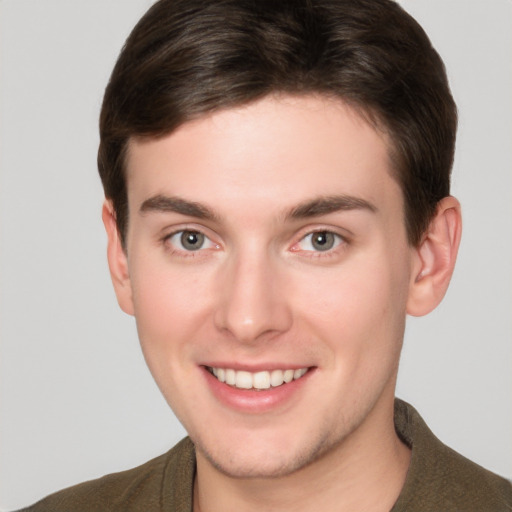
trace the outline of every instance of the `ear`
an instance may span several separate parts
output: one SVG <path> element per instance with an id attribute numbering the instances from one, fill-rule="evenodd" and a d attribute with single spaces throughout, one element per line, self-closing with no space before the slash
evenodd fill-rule
<path id="1" fill-rule="evenodd" d="M 116 221 L 116 216 L 111 200 L 105 199 L 102 210 L 102 217 L 108 238 L 107 255 L 111 278 L 119 305 L 124 312 L 133 316 L 134 312 L 131 283 L 129 273 L 127 255 L 122 245 Z"/>
<path id="2" fill-rule="evenodd" d="M 446 292 L 453 273 L 460 241 L 462 225 L 460 203 L 453 197 L 449 196 L 441 200 L 438 204 L 436 214 L 431 223 L 419 246 L 415 249 L 407 307 L 407 313 L 414 316 L 423 316 L 433 310 L 442 300 Z"/>

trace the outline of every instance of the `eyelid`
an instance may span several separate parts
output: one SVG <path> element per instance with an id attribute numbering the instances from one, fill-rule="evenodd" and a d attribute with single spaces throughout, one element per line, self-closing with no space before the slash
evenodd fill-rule
<path id="1" fill-rule="evenodd" d="M 313 248 L 309 249 L 305 248 L 302 250 L 310 250 L 316 252 L 327 252 L 335 248 L 340 245 L 343 241 L 340 236 L 335 233 L 330 232 L 326 231 L 317 231 L 319 232 L 314 232 L 307 235 L 301 239 L 298 243 L 299 244 L 303 243 L 309 239 L 309 245 Z M 327 234 L 333 236 L 333 246 L 328 248 L 324 250 L 319 249 L 315 251 L 314 244 L 314 237 L 320 234 Z"/>
<path id="2" fill-rule="evenodd" d="M 210 230 L 201 226 L 186 224 L 184 225 L 175 226 L 160 237 L 160 240 L 163 244 L 171 247 L 171 252 L 185 256 L 197 256 L 197 253 L 203 252 L 210 249 L 218 249 L 222 246 L 213 239 L 217 238 L 212 235 Z M 170 241 L 175 237 L 179 235 L 181 236 L 185 232 L 194 232 L 202 234 L 208 242 L 208 247 L 202 247 L 194 251 L 192 250 L 188 250 Z"/>
<path id="3" fill-rule="evenodd" d="M 339 229 L 328 226 L 309 226 L 300 231 L 290 249 L 293 252 L 298 253 L 302 252 L 315 257 L 326 257 L 334 255 L 342 248 L 350 243 L 350 238 L 347 234 L 342 234 Z M 304 249 L 299 246 L 306 238 L 314 235 L 316 233 L 330 233 L 336 237 L 337 241 L 333 247 L 324 251 L 311 249 Z"/>

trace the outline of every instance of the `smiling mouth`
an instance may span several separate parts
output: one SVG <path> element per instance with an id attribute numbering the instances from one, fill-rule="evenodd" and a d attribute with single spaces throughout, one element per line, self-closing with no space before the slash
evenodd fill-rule
<path id="1" fill-rule="evenodd" d="M 240 389 L 251 390 L 264 390 L 273 387 L 278 387 L 301 378 L 308 372 L 309 368 L 279 370 L 251 372 L 226 368 L 211 367 L 207 366 L 206 369 L 221 382 Z"/>

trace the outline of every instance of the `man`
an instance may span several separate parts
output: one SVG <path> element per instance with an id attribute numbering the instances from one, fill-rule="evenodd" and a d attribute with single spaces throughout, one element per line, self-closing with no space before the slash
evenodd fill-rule
<path id="1" fill-rule="evenodd" d="M 459 203 L 448 194 L 457 115 L 441 61 L 418 24 L 390 1 L 158 1 L 137 25 L 123 50 L 106 91 L 101 116 L 99 168 L 107 198 L 102 213 L 109 240 L 108 259 L 120 308 L 135 316 L 143 351 L 156 382 L 190 436 L 167 454 L 136 469 L 77 486 L 48 498 L 29 510 L 330 510 L 505 510 L 512 506 L 511 485 L 451 451 L 435 439 L 413 408 L 393 398 L 406 315 L 426 315 L 442 300 L 454 268 L 461 228 Z"/>

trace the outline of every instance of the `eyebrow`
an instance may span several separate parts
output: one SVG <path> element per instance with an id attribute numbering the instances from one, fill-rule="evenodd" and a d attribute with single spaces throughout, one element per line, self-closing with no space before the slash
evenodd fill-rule
<path id="1" fill-rule="evenodd" d="M 199 203 L 176 197 L 172 197 L 160 195 L 156 195 L 144 201 L 138 211 L 143 214 L 149 212 L 170 212 L 198 218 L 198 219 L 213 220 L 217 217 L 209 208 Z"/>
<path id="2" fill-rule="evenodd" d="M 316 198 L 300 204 L 293 208 L 285 217 L 295 219 L 301 219 L 330 214 L 340 211 L 359 210 L 366 210 L 372 213 L 376 213 L 378 211 L 377 207 L 368 201 L 357 197 L 345 195 L 336 195 Z"/>
<path id="3" fill-rule="evenodd" d="M 334 213 L 339 211 L 360 210 L 366 210 L 373 213 L 377 212 L 376 206 L 369 202 L 361 198 L 345 195 L 338 195 L 315 198 L 299 204 L 286 213 L 285 218 L 294 220 L 315 217 Z M 172 196 L 156 195 L 144 201 L 139 210 L 141 214 L 149 212 L 176 213 L 201 219 L 210 220 L 216 220 L 218 217 L 213 211 L 203 204 L 177 197 Z"/>

